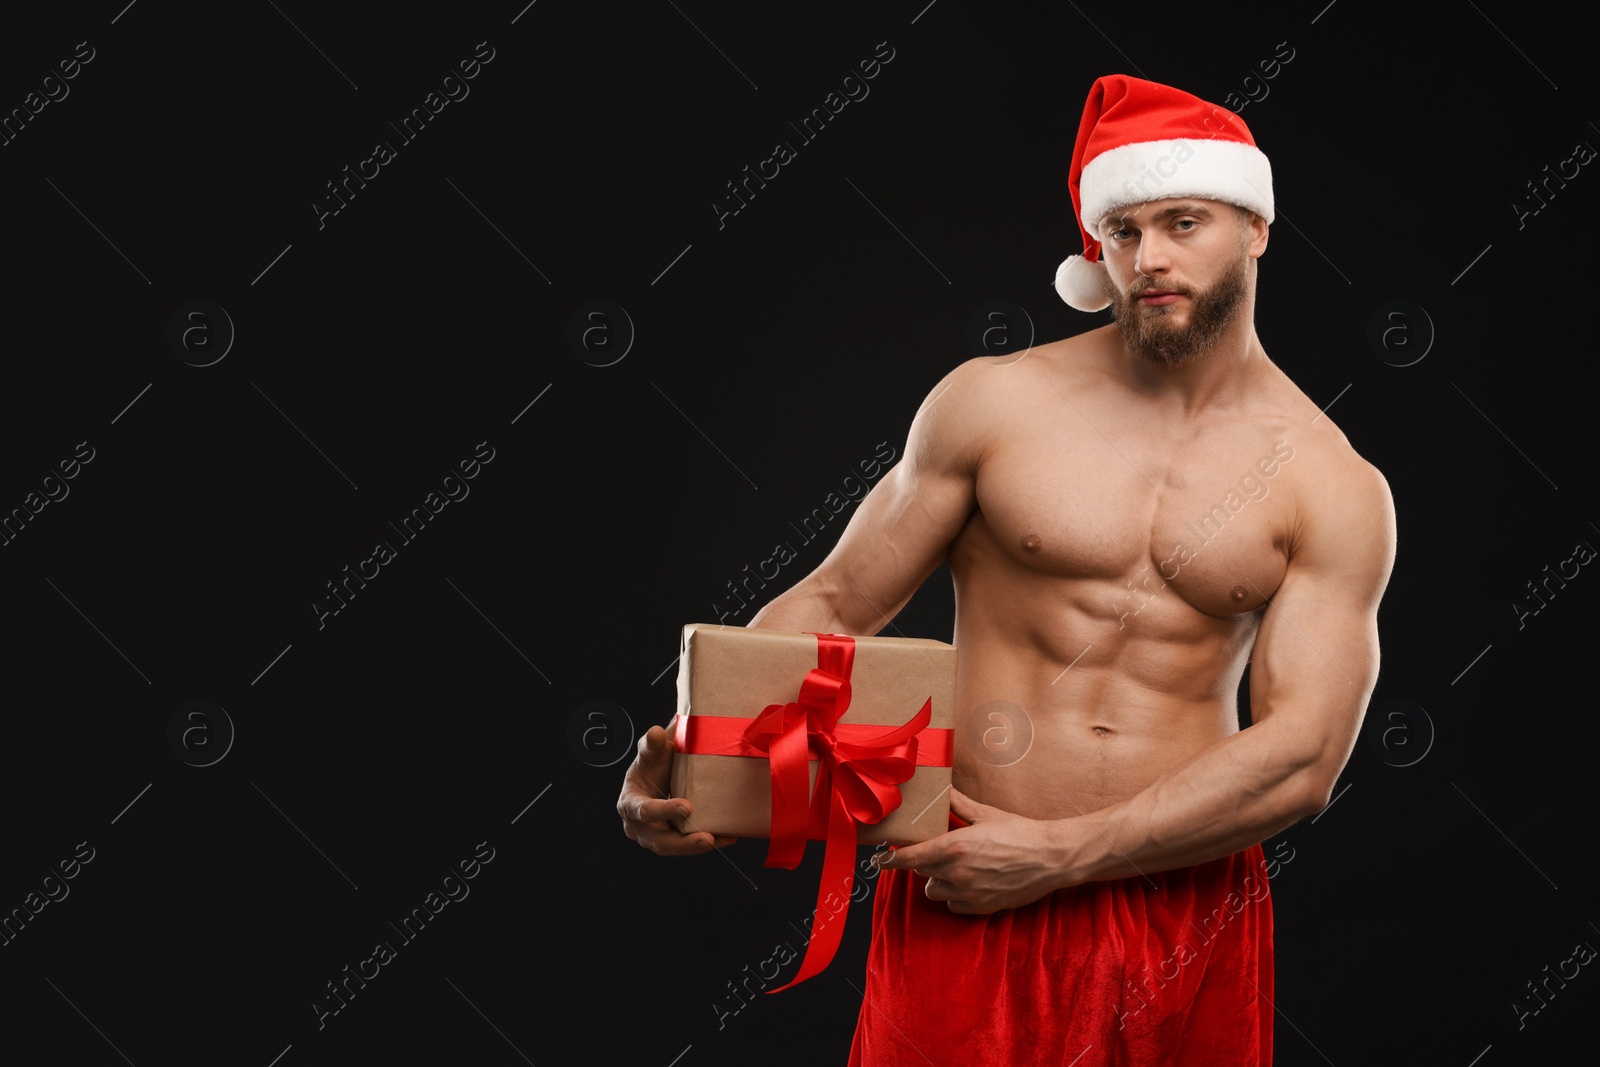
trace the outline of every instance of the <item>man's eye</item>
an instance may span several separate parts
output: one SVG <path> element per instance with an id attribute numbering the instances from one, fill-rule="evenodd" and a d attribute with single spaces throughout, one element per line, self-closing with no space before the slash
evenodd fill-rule
<path id="1" fill-rule="evenodd" d="M 1174 225 L 1192 227 L 1198 224 L 1194 219 L 1182 219 L 1177 221 Z"/>
<path id="2" fill-rule="evenodd" d="M 1124 228 L 1113 231 L 1109 236 L 1115 240 L 1121 240 L 1125 239 L 1124 235 L 1130 232 L 1125 228 Z"/>

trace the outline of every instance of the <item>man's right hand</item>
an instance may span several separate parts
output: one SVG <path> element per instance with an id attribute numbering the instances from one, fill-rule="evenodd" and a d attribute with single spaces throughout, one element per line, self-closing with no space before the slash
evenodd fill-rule
<path id="1" fill-rule="evenodd" d="M 639 739 L 636 758 L 627 771 L 617 806 L 626 836 L 659 855 L 686 855 L 708 852 L 714 845 L 720 847 L 733 843 L 738 838 L 702 832 L 679 832 L 670 821 L 680 817 L 691 827 L 692 805 L 687 798 L 668 798 L 671 773 L 673 746 L 671 728 L 675 725 L 676 713 L 667 728 L 652 726 Z"/>

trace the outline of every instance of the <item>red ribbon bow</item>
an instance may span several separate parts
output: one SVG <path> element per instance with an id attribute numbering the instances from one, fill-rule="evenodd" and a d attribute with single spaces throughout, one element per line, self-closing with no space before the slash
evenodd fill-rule
<path id="1" fill-rule="evenodd" d="M 927 752 L 918 760 L 918 736 L 931 722 L 931 696 L 907 723 L 892 728 L 838 723 L 849 706 L 855 641 L 848 635 L 818 633 L 818 665 L 806 674 L 795 702 L 769 705 L 745 727 L 737 749 L 720 748 L 719 752 L 768 757 L 773 805 L 766 866 L 793 869 L 801 860 L 808 836 L 826 840 L 823 869 L 811 937 L 799 970 L 790 982 L 767 993 L 788 989 L 822 971 L 832 959 L 841 940 L 853 885 L 857 823 L 876 823 L 901 806 L 900 784 L 912 778 L 918 765 L 940 754 Z M 691 721 L 708 717 L 680 715 L 678 749 L 686 753 L 707 752 L 690 738 Z M 831 886 L 843 891 L 842 905 L 836 914 L 825 906 Z M 810 792 L 809 759 L 819 761 L 815 791 Z M 949 766 L 947 757 L 936 765 Z"/>

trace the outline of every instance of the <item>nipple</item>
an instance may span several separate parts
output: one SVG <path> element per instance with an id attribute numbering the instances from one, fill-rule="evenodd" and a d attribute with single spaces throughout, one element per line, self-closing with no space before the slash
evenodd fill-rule
<path id="1" fill-rule="evenodd" d="M 1245 588 L 1241 585 L 1237 585 L 1232 588 L 1231 595 L 1234 601 L 1243 601 L 1247 594 Z"/>
<path id="2" fill-rule="evenodd" d="M 1027 552 L 1034 553 L 1040 551 L 1042 544 L 1042 539 L 1036 533 L 1029 533 L 1021 539 L 1021 545 Z"/>

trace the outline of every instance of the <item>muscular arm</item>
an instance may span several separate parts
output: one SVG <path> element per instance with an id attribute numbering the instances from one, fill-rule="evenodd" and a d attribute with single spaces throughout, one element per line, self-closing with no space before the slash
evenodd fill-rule
<path id="1" fill-rule="evenodd" d="M 917 589 L 937 568 L 975 505 L 976 472 L 983 438 L 986 376 L 995 370 L 972 360 L 953 369 L 926 397 L 911 425 L 904 455 L 864 497 L 829 556 L 810 574 L 761 609 L 748 625 L 782 630 L 833 632 L 861 636 L 876 635 L 905 605 Z"/>
<path id="2" fill-rule="evenodd" d="M 1396 539 L 1393 503 L 1383 476 L 1363 461 L 1355 461 L 1345 473 L 1318 486 L 1302 513 L 1286 575 L 1264 614 L 1252 656 L 1250 691 L 1253 724 L 1207 749 L 1130 798 L 1089 815 L 1056 822 L 1064 886 L 1188 866 L 1237 852 L 1324 808 L 1353 747 L 1378 674 L 1377 606 L 1392 570 Z"/>

